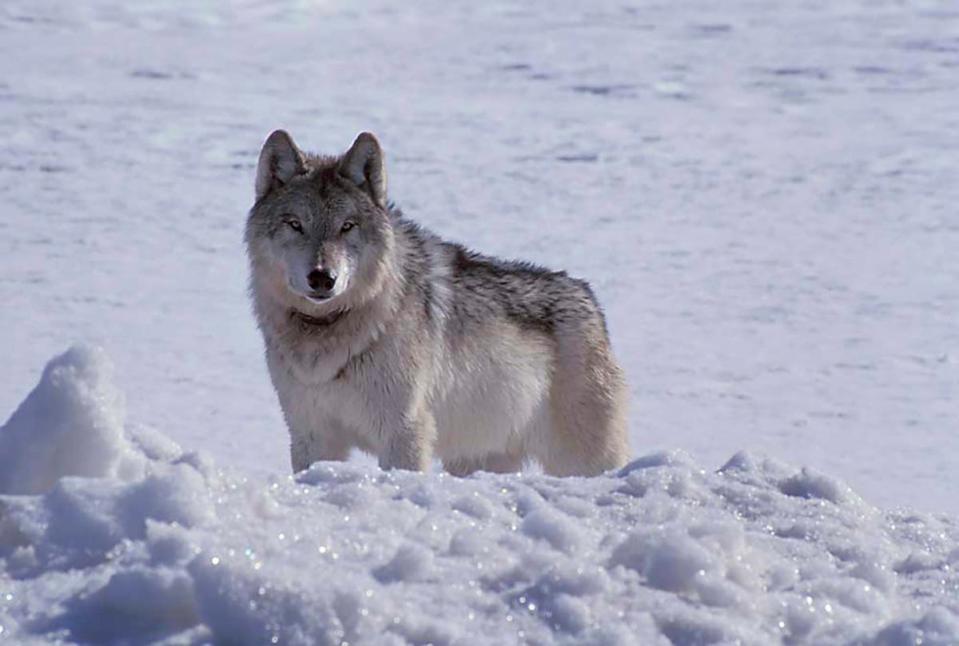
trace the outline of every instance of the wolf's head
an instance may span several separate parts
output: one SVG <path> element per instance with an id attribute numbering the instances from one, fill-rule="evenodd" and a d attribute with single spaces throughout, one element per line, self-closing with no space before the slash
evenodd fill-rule
<path id="1" fill-rule="evenodd" d="M 378 292 L 391 268 L 394 237 L 386 200 L 386 176 L 381 148 L 376 138 L 370 133 L 361 133 L 350 149 L 340 157 L 306 155 L 300 151 L 286 132 L 277 130 L 268 137 L 260 153 L 255 182 L 256 200 L 247 221 L 246 238 L 252 269 L 252 286 L 255 292 L 266 290 L 283 304 L 298 311 L 319 316 L 333 312 L 347 310 L 371 298 Z"/>

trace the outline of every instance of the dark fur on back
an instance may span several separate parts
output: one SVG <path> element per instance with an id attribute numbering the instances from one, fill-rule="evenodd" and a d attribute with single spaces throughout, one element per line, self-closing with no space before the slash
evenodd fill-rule
<path id="1" fill-rule="evenodd" d="M 416 280 L 427 276 L 432 253 L 444 253 L 451 269 L 451 322 L 462 329 L 450 331 L 462 333 L 475 324 L 504 317 L 524 328 L 552 334 L 558 326 L 597 321 L 607 335 L 605 319 L 593 292 L 587 282 L 571 277 L 565 271 L 553 271 L 538 265 L 523 261 L 504 260 L 473 251 L 459 244 L 444 241 L 419 225 L 404 218 L 400 210 L 391 204 L 390 213 L 394 228 L 418 251 L 406 260 L 419 266 L 405 267 L 407 278 L 414 277 L 408 288 L 422 291 L 426 303 L 436 302 L 430 279 Z"/>

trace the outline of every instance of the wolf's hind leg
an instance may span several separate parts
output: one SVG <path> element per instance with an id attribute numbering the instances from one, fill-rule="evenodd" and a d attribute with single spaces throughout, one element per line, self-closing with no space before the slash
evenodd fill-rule
<path id="1" fill-rule="evenodd" d="M 580 321 L 573 329 L 557 330 L 558 348 L 557 368 L 551 385 L 550 400 L 552 424 L 538 456 L 546 474 L 560 476 L 593 476 L 623 466 L 629 458 L 627 431 L 627 405 L 628 393 L 623 373 L 612 354 L 605 331 L 600 321 Z"/>

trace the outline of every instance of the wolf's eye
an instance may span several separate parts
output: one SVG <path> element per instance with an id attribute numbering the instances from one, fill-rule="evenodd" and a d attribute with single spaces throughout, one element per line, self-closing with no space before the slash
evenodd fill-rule
<path id="1" fill-rule="evenodd" d="M 341 228 L 341 233 L 346 233 L 353 229 L 356 225 L 354 222 L 350 221 L 345 221 Z"/>
<path id="2" fill-rule="evenodd" d="M 298 233 L 303 233 L 303 228 L 302 224 L 298 219 L 292 218 L 287 218 L 285 221 L 288 226 L 292 229 Z"/>

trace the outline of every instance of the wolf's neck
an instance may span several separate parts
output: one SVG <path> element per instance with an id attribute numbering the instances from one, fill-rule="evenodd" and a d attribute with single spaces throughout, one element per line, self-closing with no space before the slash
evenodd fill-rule
<path id="1" fill-rule="evenodd" d="M 304 324 L 318 328 L 325 328 L 335 324 L 345 316 L 349 314 L 349 309 L 344 309 L 336 310 L 329 314 L 319 317 L 312 316 L 295 309 L 290 309 L 289 313 L 291 317 L 299 319 Z"/>

